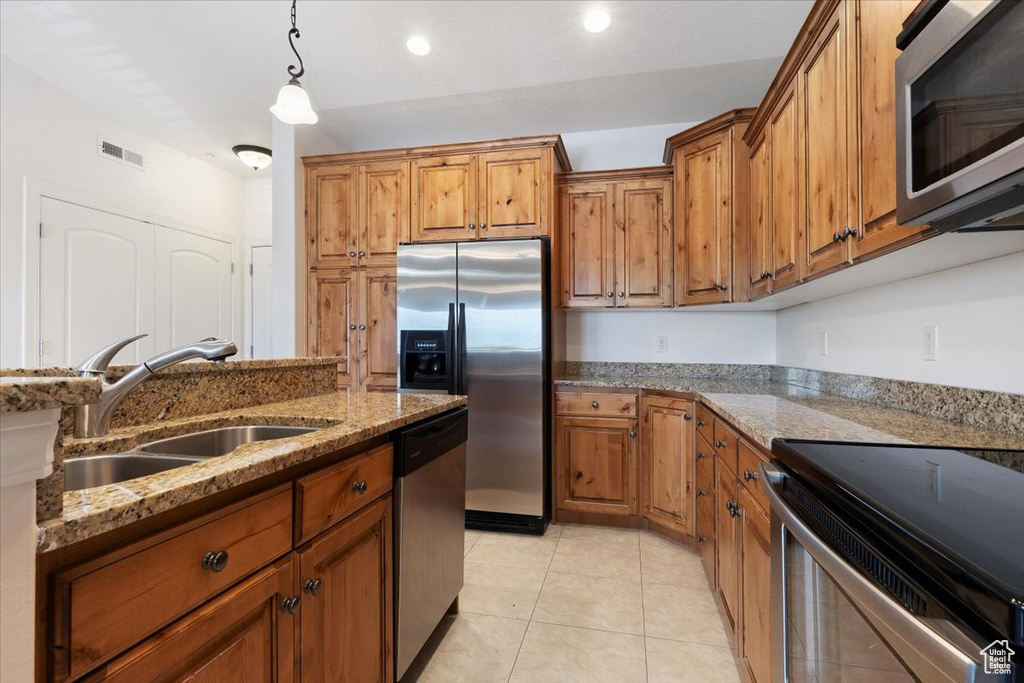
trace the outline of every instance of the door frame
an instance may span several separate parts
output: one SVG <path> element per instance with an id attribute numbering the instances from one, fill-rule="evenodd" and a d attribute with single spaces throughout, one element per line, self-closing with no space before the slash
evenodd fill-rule
<path id="1" fill-rule="evenodd" d="M 23 179 L 22 232 L 23 241 L 22 264 L 23 297 L 22 302 L 22 338 L 21 361 L 23 367 L 39 367 L 38 341 L 41 324 L 40 317 L 41 266 L 40 231 L 41 202 L 44 197 L 82 207 L 200 236 L 229 244 L 232 252 L 232 264 L 240 263 L 241 237 L 224 230 L 197 226 L 154 214 L 110 203 L 91 194 L 24 175 Z M 242 296 L 240 284 L 241 269 L 235 268 L 232 274 L 232 321 L 231 325 L 232 337 L 238 338 L 242 325 Z"/>

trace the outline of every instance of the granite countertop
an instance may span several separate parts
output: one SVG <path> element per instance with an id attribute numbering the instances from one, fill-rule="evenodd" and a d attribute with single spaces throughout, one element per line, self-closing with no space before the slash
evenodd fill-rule
<path id="1" fill-rule="evenodd" d="M 195 464 L 115 484 L 63 493 L 63 515 L 38 526 L 37 552 L 45 552 L 74 543 L 327 454 L 468 403 L 466 396 L 382 392 L 358 393 L 337 392 L 111 431 L 108 436 L 86 439 L 68 439 L 65 444 L 65 456 L 126 451 L 139 444 L 164 437 L 218 427 L 245 424 L 283 424 L 322 427 L 317 431 L 291 438 L 247 444 L 230 453 Z"/>
<path id="2" fill-rule="evenodd" d="M 636 376 L 619 378 L 566 376 L 557 380 L 555 385 L 573 387 L 596 387 L 656 390 L 694 395 L 765 448 L 770 449 L 772 440 L 778 438 L 887 443 L 904 443 L 986 449 L 1024 449 L 1024 437 L 980 428 L 878 405 L 870 402 L 825 394 L 782 381 L 675 378 L 660 376 Z"/>
<path id="3" fill-rule="evenodd" d="M 228 373 L 238 370 L 253 370 L 332 365 L 337 365 L 342 359 L 335 357 L 296 357 L 292 358 L 252 359 L 229 360 L 219 363 L 214 363 L 196 359 L 173 364 L 156 371 L 156 375 Z M 78 369 L 70 367 L 50 366 L 49 367 L 13 368 L 0 369 L 0 376 L 9 377 L 77 377 Z M 121 364 L 108 366 L 106 373 L 108 378 L 113 381 L 138 366 Z"/>
<path id="4" fill-rule="evenodd" d="M 0 412 L 24 412 L 38 410 L 59 408 L 99 401 L 101 384 L 98 379 L 88 378 L 53 376 L 34 376 L 32 377 L 0 377 L 0 388 L 3 398 L 0 408 Z"/>

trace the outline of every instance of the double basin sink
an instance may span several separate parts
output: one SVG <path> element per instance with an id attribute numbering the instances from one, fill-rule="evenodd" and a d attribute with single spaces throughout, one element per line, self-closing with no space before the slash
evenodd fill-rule
<path id="1" fill-rule="evenodd" d="M 79 457 L 66 460 L 64 464 L 65 491 L 74 491 L 119 482 L 165 471 L 226 454 L 245 444 L 297 436 L 315 431 L 315 427 L 244 425 L 213 429 L 159 440 L 144 444 L 127 453 L 110 454 Z"/>

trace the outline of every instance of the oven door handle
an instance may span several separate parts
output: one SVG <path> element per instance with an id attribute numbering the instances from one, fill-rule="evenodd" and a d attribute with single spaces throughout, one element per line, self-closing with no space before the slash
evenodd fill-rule
<path id="1" fill-rule="evenodd" d="M 788 475 L 773 464 L 761 463 L 762 484 L 771 505 L 772 513 L 778 516 L 787 534 L 791 534 L 840 587 L 920 680 L 968 683 L 975 681 L 979 674 L 978 663 L 912 615 L 866 578 L 818 537 L 793 511 L 782 498 L 776 489 Z M 782 552 L 783 548 L 773 548 L 773 552 Z"/>

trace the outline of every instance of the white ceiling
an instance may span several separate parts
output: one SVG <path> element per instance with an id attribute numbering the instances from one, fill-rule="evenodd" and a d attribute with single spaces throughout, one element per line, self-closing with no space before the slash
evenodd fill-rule
<path id="1" fill-rule="evenodd" d="M 299 47 L 308 73 L 301 79 L 321 117 L 320 129 L 345 148 L 356 150 L 536 133 L 559 133 L 702 120 L 733 107 L 757 105 L 810 8 L 812 0 L 722 0 L 585 2 L 544 0 L 531 2 L 298 2 Z M 270 107 L 294 60 L 287 41 L 290 5 L 287 0 L 245 2 L 232 0 L 42 1 L 6 0 L 0 3 L 0 52 L 123 125 L 202 158 L 206 158 L 244 177 L 247 171 L 229 152 L 234 143 L 270 143 Z M 582 13 L 597 3 L 609 10 L 614 23 L 605 34 L 591 35 L 582 29 Z M 403 43 L 413 33 L 428 37 L 434 52 L 422 59 L 407 52 Z"/>

